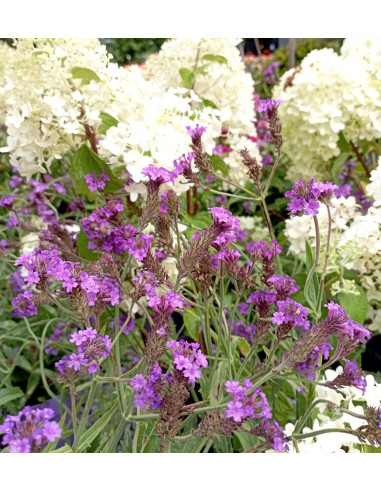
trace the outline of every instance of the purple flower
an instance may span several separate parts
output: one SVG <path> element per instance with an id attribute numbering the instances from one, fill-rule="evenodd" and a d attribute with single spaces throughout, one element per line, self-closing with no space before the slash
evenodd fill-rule
<path id="1" fill-rule="evenodd" d="M 93 192 L 97 191 L 98 189 L 102 190 L 106 187 L 106 182 L 111 180 L 107 172 L 103 169 L 101 174 L 100 175 L 95 171 L 94 171 L 90 174 L 85 175 L 84 178 L 86 182 L 88 185 L 89 190 Z"/>
<path id="2" fill-rule="evenodd" d="M 40 410 L 40 409 L 33 410 L 30 406 L 26 406 L 17 416 L 7 416 L 0 428 L 0 433 L 4 434 L 2 441 L 2 445 L 9 445 L 11 453 L 18 453 L 41 452 L 42 448 L 48 441 L 52 442 L 61 436 L 62 432 L 57 422 L 49 420 L 53 417 L 54 412 L 49 409 Z"/>
<path id="3" fill-rule="evenodd" d="M 34 316 L 38 314 L 38 310 L 36 306 L 33 302 L 33 291 L 28 290 L 22 293 L 21 293 L 16 297 L 12 300 L 12 305 L 15 309 L 12 311 L 12 315 L 19 316 L 19 317 Z"/>
<path id="4" fill-rule="evenodd" d="M 10 210 L 12 209 L 15 197 L 17 197 L 17 194 L 7 194 L 9 195 L 5 195 L 1 198 L 0 199 L 0 206 Z"/>

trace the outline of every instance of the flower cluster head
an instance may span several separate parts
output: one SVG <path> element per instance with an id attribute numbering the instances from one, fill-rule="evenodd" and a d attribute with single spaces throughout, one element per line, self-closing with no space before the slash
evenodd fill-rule
<path id="1" fill-rule="evenodd" d="M 358 368 L 356 360 L 350 361 L 344 358 L 343 359 L 345 363 L 344 371 L 331 381 L 324 383 L 327 387 L 334 389 L 338 389 L 344 387 L 353 386 L 361 390 L 364 396 L 367 385 L 366 376 L 364 371 Z"/>
<path id="2" fill-rule="evenodd" d="M 137 229 L 130 225 L 124 225 L 120 214 L 124 209 L 120 200 L 110 200 L 103 207 L 97 208 L 92 212 L 88 218 L 82 220 L 83 229 L 85 233 L 90 240 L 88 244 L 89 249 L 97 249 L 101 251 L 122 255 L 126 251 L 128 252 L 135 247 Z"/>
<path id="3" fill-rule="evenodd" d="M 9 449 L 11 453 L 31 453 L 40 452 L 47 441 L 52 442 L 61 437 L 62 431 L 57 422 L 51 420 L 54 415 L 54 411 L 48 408 L 42 409 L 33 409 L 28 405 L 15 416 L 7 416 L 0 428 L 0 433 L 4 434 L 2 441 L 2 445 L 9 445 Z"/>
<path id="4" fill-rule="evenodd" d="M 295 280 L 287 275 L 282 276 L 282 275 L 277 274 L 267 279 L 267 284 L 272 284 L 277 294 L 277 300 L 286 300 L 290 296 L 297 292 L 301 288 L 295 284 Z"/>
<path id="5" fill-rule="evenodd" d="M 111 181 L 110 177 L 109 177 L 107 172 L 103 169 L 101 174 L 99 174 L 95 171 L 94 171 L 90 174 L 85 175 L 84 178 L 87 184 L 90 191 L 94 192 L 98 190 L 102 190 L 105 188 L 106 184 L 107 181 Z"/>
<path id="6" fill-rule="evenodd" d="M 36 306 L 33 302 L 34 293 L 30 290 L 27 290 L 17 295 L 12 301 L 12 304 L 15 309 L 12 311 L 12 315 L 22 317 L 30 316 L 34 316 L 38 314 L 38 310 Z"/>
<path id="7" fill-rule="evenodd" d="M 78 372 L 85 367 L 90 375 L 98 371 L 100 359 L 104 359 L 110 354 L 111 348 L 111 340 L 108 335 L 98 334 L 98 331 L 89 327 L 84 330 L 80 330 L 73 333 L 70 339 L 71 343 L 76 344 L 77 348 L 77 353 L 72 354 L 69 356 L 64 356 L 60 361 L 55 364 L 58 371 L 63 375 L 67 372 L 68 368 Z"/>
<path id="8" fill-rule="evenodd" d="M 300 216 L 304 214 L 309 215 L 317 215 L 319 212 L 320 202 L 328 203 L 333 196 L 338 187 L 330 182 L 322 183 L 316 182 L 313 178 L 309 181 L 305 181 L 301 180 L 297 181 L 290 191 L 285 192 L 285 196 L 291 200 L 287 207 L 292 215 Z"/>
<path id="9" fill-rule="evenodd" d="M 147 283 L 145 289 L 146 289 L 146 293 L 149 298 L 148 305 L 158 314 L 164 314 L 171 315 L 175 309 L 183 309 L 184 305 L 184 300 L 177 294 L 171 291 L 169 291 L 162 295 L 158 297 L 155 290 L 150 283 Z"/>
<path id="10" fill-rule="evenodd" d="M 231 418 L 236 422 L 240 422 L 252 418 L 260 418 L 269 419 L 273 417 L 265 395 L 258 387 L 250 397 L 247 392 L 254 386 L 247 378 L 242 387 L 238 381 L 227 381 L 225 384 L 226 391 L 231 394 L 232 400 L 228 403 L 225 415 L 227 418 Z"/>
<path id="11" fill-rule="evenodd" d="M 258 113 L 272 113 L 276 111 L 279 106 L 279 105 L 284 102 L 282 100 L 270 99 L 261 99 L 258 104 L 257 109 Z"/>
<path id="12" fill-rule="evenodd" d="M 168 171 L 167 169 L 150 164 L 150 165 L 142 170 L 142 174 L 148 177 L 150 181 L 156 182 L 157 186 L 171 181 L 173 185 L 175 180 L 178 177 L 179 173 L 177 170 L 173 171 Z"/>
<path id="13" fill-rule="evenodd" d="M 197 343 L 189 343 L 184 340 L 177 341 L 171 340 L 165 345 L 170 348 L 174 359 L 174 365 L 177 371 L 181 371 L 183 375 L 191 385 L 195 385 L 196 379 L 201 379 L 201 367 L 208 368 L 208 362 L 205 356 L 200 349 L 200 345 Z"/>
<path id="14" fill-rule="evenodd" d="M 357 344 L 361 343 L 365 343 L 371 336 L 370 331 L 365 328 L 361 323 L 351 320 L 345 310 L 341 306 L 331 301 L 325 306 L 328 310 L 328 314 L 327 321 L 331 323 L 336 327 L 335 331 L 342 335 L 346 336 Z"/>
<path id="15" fill-rule="evenodd" d="M 222 207 L 213 207 L 208 209 L 211 213 L 213 217 L 213 225 L 218 228 L 220 232 L 216 239 L 211 243 L 212 246 L 220 248 L 228 246 L 232 242 L 236 240 L 237 234 L 239 232 L 240 224 L 239 219 L 235 218 L 230 211 L 221 206 Z"/>
<path id="16" fill-rule="evenodd" d="M 121 314 L 119 317 L 119 330 L 124 326 L 123 330 L 123 334 L 128 335 L 132 332 L 135 326 L 135 319 L 131 317 L 128 321 L 128 315 L 126 314 Z M 114 319 L 110 324 L 110 328 L 111 328 L 115 329 L 116 325 L 116 319 Z"/>
<path id="17" fill-rule="evenodd" d="M 278 310 L 273 314 L 273 323 L 277 324 L 280 327 L 284 328 L 284 325 L 290 329 L 293 327 L 302 327 L 308 330 L 310 326 L 310 324 L 307 318 L 308 317 L 308 313 L 307 309 L 300 304 L 296 302 L 289 298 L 284 301 L 277 301 L 276 305 Z"/>
<path id="18" fill-rule="evenodd" d="M 7 194 L 0 198 L 0 207 L 3 207 L 9 210 L 11 210 L 13 207 L 14 201 L 17 196 L 16 194 Z"/>
<path id="19" fill-rule="evenodd" d="M 162 401 L 161 393 L 171 379 L 171 374 L 163 375 L 162 370 L 158 363 L 156 364 L 150 374 L 145 377 L 141 374 L 137 374 L 131 381 L 130 383 L 135 392 L 134 403 L 135 408 L 143 410 L 154 410 L 161 407 L 163 402 Z"/>

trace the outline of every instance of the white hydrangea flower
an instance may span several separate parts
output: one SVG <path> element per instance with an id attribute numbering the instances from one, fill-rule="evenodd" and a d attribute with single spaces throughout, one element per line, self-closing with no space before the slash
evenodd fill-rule
<path id="1" fill-rule="evenodd" d="M 307 179 L 312 175 L 319 180 L 330 176 L 330 159 L 341 154 L 338 145 L 340 131 L 347 140 L 357 144 L 362 140 L 373 140 L 381 137 L 381 84 L 369 67 L 374 59 L 369 52 L 362 57 L 338 55 L 331 49 L 325 49 L 315 50 L 308 54 L 297 69 L 290 70 L 283 75 L 278 86 L 274 90 L 273 97 L 285 101 L 280 106 L 278 112 L 282 125 L 283 143 L 283 151 L 289 158 L 292 164 L 288 170 L 287 177 L 292 180 Z M 381 54 L 381 43 L 374 43 L 372 53 L 377 51 L 379 58 Z M 362 48 L 366 51 L 366 44 L 362 44 Z"/>
<path id="2" fill-rule="evenodd" d="M 353 445 L 361 444 L 357 437 L 341 433 L 332 432 L 305 439 L 298 441 L 298 448 L 300 453 L 358 453 L 361 451 Z M 354 402 L 364 402 L 369 406 L 373 406 L 377 407 L 381 406 L 381 384 L 377 383 L 372 375 L 366 375 L 367 384 L 364 396 L 361 390 L 353 387 L 348 387 L 341 389 L 346 395 L 345 401 L 349 401 L 348 409 L 359 414 L 363 414 L 363 409 L 361 405 L 355 405 Z M 326 413 L 326 405 L 320 402 L 317 406 L 319 412 L 318 417 L 314 420 L 312 429 L 305 427 L 301 433 L 305 434 L 311 432 L 331 428 L 344 429 L 349 425 L 352 429 L 356 429 L 366 424 L 366 421 L 344 413 L 340 418 L 332 420 Z M 339 406 L 344 401 L 344 397 L 334 390 L 321 386 L 316 386 L 316 392 L 315 399 L 325 399 L 330 401 Z M 344 371 L 340 365 L 336 370 L 327 370 L 320 382 L 331 381 Z M 290 437 L 295 430 L 295 424 L 289 423 L 285 427 L 285 434 Z M 288 443 L 291 453 L 296 452 L 293 445 L 292 440 Z"/>

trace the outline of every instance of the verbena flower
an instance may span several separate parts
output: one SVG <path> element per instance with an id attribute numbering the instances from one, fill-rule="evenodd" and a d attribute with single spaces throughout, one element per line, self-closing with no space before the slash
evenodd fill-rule
<path id="1" fill-rule="evenodd" d="M 40 452 L 47 442 L 54 442 L 57 438 L 61 437 L 62 431 L 57 422 L 51 420 L 54 415 L 54 411 L 48 408 L 42 410 L 38 409 L 32 409 L 29 405 L 19 412 L 17 416 L 7 416 L 0 428 L 0 433 L 3 433 L 2 443 L 4 446 L 9 445 L 9 449 L 11 453 L 33 453 Z"/>
<path id="2" fill-rule="evenodd" d="M 103 169 L 101 174 L 99 174 L 95 171 L 94 171 L 90 174 L 85 175 L 84 178 L 87 184 L 90 191 L 94 192 L 98 190 L 103 190 L 106 186 L 106 182 L 111 180 L 107 172 Z"/>

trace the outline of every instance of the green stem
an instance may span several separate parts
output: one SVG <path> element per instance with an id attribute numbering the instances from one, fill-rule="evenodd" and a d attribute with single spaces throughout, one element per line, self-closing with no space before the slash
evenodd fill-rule
<path id="1" fill-rule="evenodd" d="M 206 290 L 204 293 L 204 299 L 205 313 L 204 311 L 205 317 L 205 341 L 208 354 L 209 355 L 213 355 L 212 348 L 211 333 L 211 329 L 209 319 L 208 299 L 208 295 Z"/>
<path id="2" fill-rule="evenodd" d="M 312 402 L 307 409 L 300 421 L 296 424 L 295 428 L 294 433 L 300 432 L 302 430 L 315 406 L 321 403 L 326 403 L 324 404 L 331 403 L 331 402 L 325 399 L 319 399 Z"/>
<path id="3" fill-rule="evenodd" d="M 329 204 L 326 204 L 327 211 L 328 217 L 328 228 L 326 248 L 324 263 L 323 270 L 321 276 L 318 294 L 317 297 L 317 305 L 318 317 L 320 317 L 321 311 L 321 303 L 323 294 L 324 286 L 324 281 L 327 269 L 330 250 L 330 244 L 332 225 L 332 220 L 331 215 L 330 208 Z"/>
<path id="4" fill-rule="evenodd" d="M 310 271 L 309 272 L 306 281 L 304 289 L 304 296 L 314 313 L 316 313 L 316 308 L 310 299 L 308 293 L 312 278 L 316 270 L 319 263 L 320 251 L 320 233 L 318 221 L 316 216 L 314 214 L 313 218 L 315 227 L 316 239 L 315 259 Z"/>
<path id="5" fill-rule="evenodd" d="M 301 440 L 317 436 L 322 434 L 331 433 L 335 432 L 348 434 L 353 435 L 354 435 L 354 431 L 349 429 L 344 429 L 331 428 L 327 429 L 322 429 L 317 431 L 309 432 L 311 433 L 299 434 L 293 434 L 293 438 L 297 440 Z"/>

